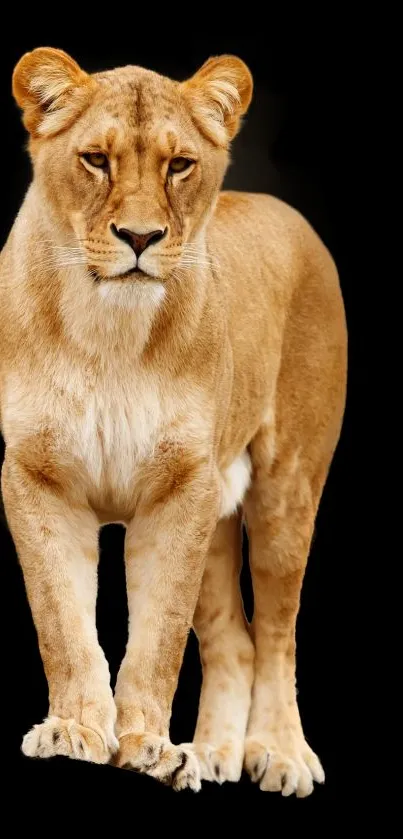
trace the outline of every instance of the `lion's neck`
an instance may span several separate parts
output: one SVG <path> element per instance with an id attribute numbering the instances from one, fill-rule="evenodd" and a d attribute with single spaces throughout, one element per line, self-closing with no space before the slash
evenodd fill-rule
<path id="1" fill-rule="evenodd" d="M 112 281 L 97 283 L 80 268 L 71 270 L 61 279 L 59 309 L 61 313 L 65 334 L 74 345 L 81 348 L 91 355 L 120 356 L 133 356 L 140 355 L 149 338 L 153 323 L 164 300 L 165 292 L 162 284 L 153 281 L 148 282 L 128 283 Z"/>

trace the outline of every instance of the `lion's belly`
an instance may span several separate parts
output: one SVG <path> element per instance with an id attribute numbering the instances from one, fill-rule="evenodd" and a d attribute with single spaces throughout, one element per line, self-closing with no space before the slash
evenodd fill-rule
<path id="1" fill-rule="evenodd" d="M 229 467 L 224 470 L 220 473 L 222 494 L 221 497 L 220 518 L 231 516 L 242 502 L 251 480 L 252 464 L 249 454 L 246 450 L 232 462 Z"/>

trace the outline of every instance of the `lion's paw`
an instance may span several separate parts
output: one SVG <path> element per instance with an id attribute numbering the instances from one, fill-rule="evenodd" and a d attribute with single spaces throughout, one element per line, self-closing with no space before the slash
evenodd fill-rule
<path id="1" fill-rule="evenodd" d="M 173 745 L 168 739 L 151 733 L 137 734 L 128 733 L 122 736 L 119 741 L 119 752 L 116 759 L 116 764 L 121 767 L 130 769 L 147 774 L 165 784 L 170 785 L 176 790 L 188 788 L 196 792 L 201 789 L 200 771 L 197 759 L 188 745 Z"/>
<path id="2" fill-rule="evenodd" d="M 59 755 L 74 759 L 103 764 L 109 762 L 111 755 L 118 749 L 118 742 L 113 733 L 107 735 L 100 728 L 95 729 L 86 727 L 80 724 L 73 719 L 64 719 L 54 716 L 46 718 L 41 724 L 36 725 L 23 737 L 22 751 L 27 757 L 44 758 L 49 758 Z"/>

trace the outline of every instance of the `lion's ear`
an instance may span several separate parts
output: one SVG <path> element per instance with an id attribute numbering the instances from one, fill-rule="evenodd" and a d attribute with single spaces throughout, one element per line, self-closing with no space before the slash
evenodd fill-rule
<path id="1" fill-rule="evenodd" d="M 249 69 L 241 59 L 230 55 L 219 56 L 208 59 L 197 73 L 181 85 L 182 90 L 188 101 L 194 116 L 200 128 L 212 141 L 221 146 L 226 146 L 239 130 L 241 118 L 248 108 L 252 97 L 253 87 L 253 80 Z"/>
<path id="2" fill-rule="evenodd" d="M 56 133 L 67 126 L 81 111 L 87 102 L 92 79 L 73 59 L 61 50 L 50 48 L 38 48 L 22 56 L 15 68 L 12 80 L 12 89 L 15 100 L 23 111 L 24 125 L 33 136 L 47 136 Z"/>

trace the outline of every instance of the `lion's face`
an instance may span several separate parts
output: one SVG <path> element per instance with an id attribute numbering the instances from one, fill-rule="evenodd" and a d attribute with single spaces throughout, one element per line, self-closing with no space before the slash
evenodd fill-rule
<path id="1" fill-rule="evenodd" d="M 163 280 L 174 272 L 198 262 L 202 258 L 196 242 L 219 191 L 228 161 L 228 146 L 250 101 L 252 86 L 249 71 L 238 58 L 211 59 L 190 81 L 180 84 L 138 67 L 128 67 L 89 76 L 67 55 L 57 50 L 39 49 L 24 56 L 14 70 L 13 85 L 14 95 L 24 111 L 24 121 L 31 134 L 31 150 L 35 167 L 35 176 L 57 231 L 59 264 L 82 264 L 98 279 L 144 279 L 148 276 Z"/>

